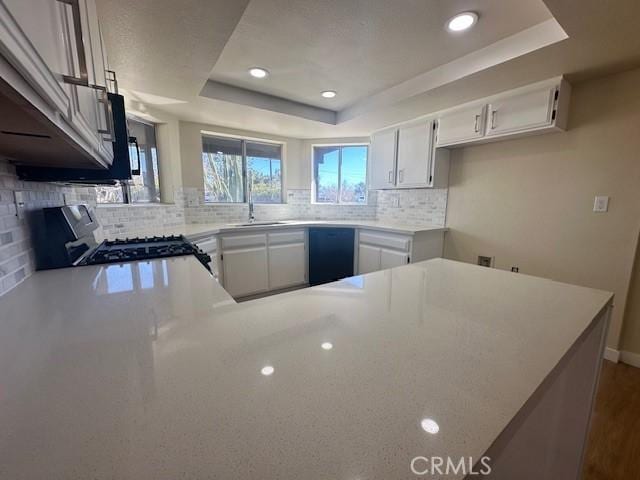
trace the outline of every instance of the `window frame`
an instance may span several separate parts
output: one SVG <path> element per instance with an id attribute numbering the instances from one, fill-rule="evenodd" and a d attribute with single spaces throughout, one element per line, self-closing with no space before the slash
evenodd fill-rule
<path id="1" fill-rule="evenodd" d="M 342 205 L 359 206 L 368 205 L 369 166 L 370 142 L 356 142 L 352 143 L 315 143 L 311 145 L 311 203 L 317 205 Z M 342 147 L 349 147 L 351 146 L 362 146 L 367 147 L 367 158 L 365 164 L 365 198 L 363 203 L 353 202 L 345 202 L 341 201 L 341 195 L 342 187 L 341 183 L 342 177 Z M 339 147 L 338 172 L 338 185 L 337 202 L 317 202 L 317 187 L 315 175 L 315 151 L 316 147 Z"/>
<path id="2" fill-rule="evenodd" d="M 140 118 L 133 115 L 127 115 L 126 119 L 152 127 L 154 130 L 154 135 L 156 143 L 156 154 L 158 174 L 158 201 L 132 201 L 131 184 L 131 180 L 120 181 L 117 185 L 113 185 L 113 187 L 118 188 L 122 191 L 123 202 L 106 202 L 96 204 L 99 206 L 118 206 L 122 205 L 131 206 L 151 206 L 163 204 L 162 197 L 161 163 L 158 145 L 157 130 L 157 124 Z M 97 185 L 97 187 L 104 186 L 110 186 L 108 185 Z M 127 135 L 129 133 L 127 127 Z"/>
<path id="3" fill-rule="evenodd" d="M 281 205 L 285 203 L 285 174 L 286 142 L 282 141 L 262 138 L 236 135 L 202 130 L 200 134 L 202 144 L 205 137 L 217 137 L 237 140 L 241 141 L 243 186 L 243 201 L 239 202 L 206 202 L 206 193 L 203 189 L 203 200 L 205 205 L 244 205 L 248 204 L 248 165 L 246 151 L 246 143 L 249 142 L 261 143 L 280 146 L 280 150 L 281 156 L 280 161 L 281 177 L 280 181 L 281 185 L 280 199 L 280 203 L 265 203 L 252 201 L 255 205 Z M 204 165 L 201 165 L 203 176 L 202 184 L 204 189 Z M 201 154 L 205 151 L 201 151 Z"/>

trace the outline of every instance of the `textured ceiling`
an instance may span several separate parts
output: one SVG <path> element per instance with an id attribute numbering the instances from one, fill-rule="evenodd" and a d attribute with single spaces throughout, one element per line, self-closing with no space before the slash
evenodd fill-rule
<path id="1" fill-rule="evenodd" d="M 340 110 L 369 95 L 385 89 L 549 19 L 551 15 L 541 0 L 323 0 L 252 0 L 230 38 L 211 74 L 210 79 L 320 107 Z M 469 32 L 452 36 L 444 27 L 447 19 L 464 10 L 474 10 L 480 15 L 480 22 Z M 256 65 L 267 68 L 271 75 L 263 80 L 254 79 L 247 74 L 248 68 Z M 319 92 L 330 89 L 339 91 L 335 99 L 323 99 Z"/>
<path id="2" fill-rule="evenodd" d="M 110 69 L 116 71 L 121 85 L 129 89 L 138 90 L 150 94 L 171 97 L 194 96 L 198 94 L 242 15 L 250 0 L 96 0 L 101 23 L 101 30 L 106 44 Z"/>
<path id="3" fill-rule="evenodd" d="M 559 75 L 567 75 L 570 81 L 577 81 L 640 66 L 640 37 L 637 33 L 637 20 L 640 16 L 640 0 L 616 0 L 616 9 L 603 0 L 545 0 L 545 4 L 569 38 L 426 89 L 418 93 L 408 90 L 404 97 L 392 96 L 392 102 L 370 102 L 396 89 L 392 88 L 360 97 L 355 106 L 369 103 L 369 107 L 335 125 L 325 123 L 247 102 L 207 98 L 198 95 L 213 70 L 214 76 L 224 59 L 227 41 L 235 35 L 236 24 L 245 20 L 241 13 L 245 3 L 237 0 L 212 0 L 170 2 L 166 0 L 139 0 L 135 2 L 120 0 L 97 0 L 111 64 L 117 71 L 123 87 L 129 90 L 129 100 L 135 100 L 136 113 L 145 115 L 145 107 L 185 120 L 301 138 L 362 136 L 384 127 L 502 91 Z M 346 50 L 339 58 L 373 55 L 368 43 L 376 41 L 366 36 L 350 43 L 343 40 L 334 44 L 334 50 Z M 448 4 L 457 11 L 471 9 L 483 12 L 481 6 L 492 4 L 490 0 L 442 0 L 437 3 L 441 11 Z M 387 51 L 404 59 L 402 66 L 416 67 L 404 51 L 431 50 L 431 46 L 399 43 Z M 353 67 L 341 69 L 348 83 L 358 77 L 365 86 L 373 73 Z M 447 55 L 450 49 L 468 47 L 466 36 L 451 37 L 438 55 Z M 275 51 L 265 40 L 265 50 L 287 57 L 290 44 L 281 45 Z M 511 28 L 512 18 L 501 17 L 500 28 Z M 264 65 L 274 73 L 269 81 L 284 73 L 270 65 Z M 249 16 L 255 3 L 281 0 L 252 0 L 246 12 Z M 480 25 L 491 20 L 489 12 L 484 11 Z M 313 33 L 315 39 L 310 48 L 327 34 Z M 322 101 L 314 104 L 338 110 L 337 104 L 327 105 Z M 302 62 L 312 68 L 316 68 L 311 60 L 302 58 Z M 346 89 L 324 86 L 341 90 L 340 101 L 344 101 Z M 285 90 L 287 99 L 301 93 Z M 298 1 L 291 0 L 287 5 L 294 10 Z M 371 20 L 372 11 L 364 11 L 363 16 Z M 398 70 L 391 68 L 388 75 L 395 76 Z M 419 76 L 428 72 L 415 68 Z M 318 84 L 309 95 L 317 95 Z M 442 32 L 442 24 L 437 24 L 437 31 Z M 292 75 L 296 74 L 296 67 L 291 66 Z M 357 110 L 352 106 L 343 111 Z M 433 4 L 425 1 L 413 4 Z"/>

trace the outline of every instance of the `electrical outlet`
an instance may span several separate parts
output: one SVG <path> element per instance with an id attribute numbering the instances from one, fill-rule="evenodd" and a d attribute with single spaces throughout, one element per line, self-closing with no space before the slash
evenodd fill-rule
<path id="1" fill-rule="evenodd" d="M 600 213 L 607 212 L 608 210 L 608 205 L 609 197 L 607 196 L 596 196 L 594 202 L 593 211 L 596 212 Z"/>
<path id="2" fill-rule="evenodd" d="M 400 199 L 399 195 L 394 195 L 396 196 L 392 197 L 392 206 L 396 208 L 399 208 L 400 206 Z"/>
<path id="3" fill-rule="evenodd" d="M 16 209 L 16 215 L 19 219 L 23 219 L 25 216 L 26 205 L 25 202 L 25 192 L 19 191 L 15 191 L 14 194 Z"/>
<path id="4" fill-rule="evenodd" d="M 478 265 L 486 267 L 492 267 L 493 265 L 493 258 L 488 256 L 478 256 Z"/>

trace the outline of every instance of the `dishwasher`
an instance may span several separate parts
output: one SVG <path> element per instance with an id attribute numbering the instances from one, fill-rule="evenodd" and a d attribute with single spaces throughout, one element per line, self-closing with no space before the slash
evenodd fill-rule
<path id="1" fill-rule="evenodd" d="M 309 229 L 309 282 L 312 286 L 330 282 L 352 276 L 354 272 L 354 228 L 329 228 L 315 227 Z"/>

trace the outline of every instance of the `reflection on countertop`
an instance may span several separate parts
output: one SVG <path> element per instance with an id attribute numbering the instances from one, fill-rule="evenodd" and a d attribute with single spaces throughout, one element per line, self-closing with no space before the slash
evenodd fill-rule
<path id="1" fill-rule="evenodd" d="M 180 478 L 297 479 L 303 478 L 368 479 L 407 478 L 410 459 L 417 455 L 481 456 L 612 296 L 608 293 L 440 259 L 346 279 L 338 282 L 237 304 L 193 257 L 176 257 L 167 259 L 39 272 L 0 300 L 0 477 L 11 478 L 155 480 Z"/>

